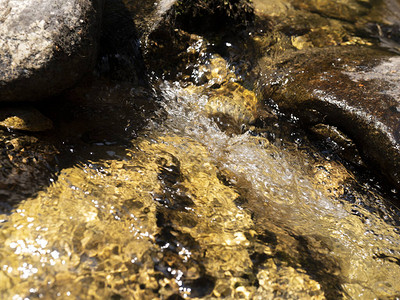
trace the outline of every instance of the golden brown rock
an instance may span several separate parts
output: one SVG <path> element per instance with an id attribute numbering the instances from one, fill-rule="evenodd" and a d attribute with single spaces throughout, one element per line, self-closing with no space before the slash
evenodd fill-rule
<path id="1" fill-rule="evenodd" d="M 51 120 L 46 117 L 36 109 L 32 108 L 4 108 L 0 110 L 0 126 L 6 127 L 7 129 L 22 130 L 22 131 L 39 132 L 44 131 L 52 129 L 53 125 Z"/>

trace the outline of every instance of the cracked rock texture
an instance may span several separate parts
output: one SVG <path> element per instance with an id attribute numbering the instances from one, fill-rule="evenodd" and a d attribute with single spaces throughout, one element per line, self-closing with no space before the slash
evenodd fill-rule
<path id="1" fill-rule="evenodd" d="M 54 0 L 0 0 L 0 101 L 32 101 L 44 98 L 60 92 L 76 83 L 79 78 L 92 69 L 95 61 L 102 9 L 104 0 L 72 0 L 68 1 Z"/>

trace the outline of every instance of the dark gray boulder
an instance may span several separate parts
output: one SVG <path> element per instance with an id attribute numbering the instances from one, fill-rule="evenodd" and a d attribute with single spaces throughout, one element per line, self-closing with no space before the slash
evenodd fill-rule
<path id="1" fill-rule="evenodd" d="M 40 1 L 30 0 L 1 0 L 0 5 L 0 101 L 32 101 L 44 98 L 60 92 L 76 83 L 82 76 L 93 68 L 95 62 L 101 17 L 103 5 L 103 0 L 44 0 Z"/>

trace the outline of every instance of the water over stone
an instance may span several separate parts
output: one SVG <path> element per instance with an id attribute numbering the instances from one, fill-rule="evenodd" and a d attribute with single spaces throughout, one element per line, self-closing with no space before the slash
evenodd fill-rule
<path id="1" fill-rule="evenodd" d="M 345 49 L 364 49 L 358 61 L 363 67 L 360 71 L 340 47 L 325 52 L 314 47 L 342 44 L 365 45 L 374 41 L 348 32 L 340 20 L 329 19 L 319 35 L 313 35 L 315 13 L 308 12 L 308 31 L 290 29 L 291 17 L 274 32 L 271 18 L 256 31 L 245 32 L 233 38 L 228 35 L 204 36 L 173 27 L 162 27 L 174 23 L 162 22 L 146 39 L 144 55 L 151 81 L 142 87 L 134 78 L 114 77 L 120 66 L 109 73 L 100 73 L 97 79 L 85 82 L 59 97 L 57 105 L 44 104 L 41 111 L 55 121 L 53 131 L 36 135 L 59 141 L 66 153 L 59 155 L 61 169 L 49 183 L 19 199 L 12 210 L 0 215 L 0 281 L 0 295 L 5 298 L 14 298 L 163 299 L 237 299 L 299 299 L 394 298 L 399 295 L 400 257 L 399 226 L 400 210 L 392 203 L 397 193 L 381 189 L 375 178 L 359 178 L 345 163 L 317 150 L 302 133 L 296 117 L 288 118 L 266 95 L 257 99 L 249 88 L 254 80 L 268 93 L 268 79 L 285 80 L 273 90 L 277 95 L 293 84 L 290 75 L 278 74 L 279 70 L 293 69 L 293 79 L 304 79 L 300 68 L 306 71 L 312 69 L 305 61 L 315 59 L 332 78 L 348 80 L 355 90 L 375 81 L 375 68 L 387 77 L 386 93 L 395 89 L 396 78 L 390 71 L 396 64 L 393 53 L 358 46 Z M 340 145 L 355 145 L 343 129 L 326 123 L 312 122 L 312 129 L 322 136 L 326 134 Z M 134 33 L 121 42 L 122 54 L 130 53 L 129 42 L 144 37 L 123 9 L 122 28 Z M 10 140 L 3 144 L 16 149 L 14 157 L 2 156 L 17 161 L 35 140 L 22 151 L 24 139 Z M 276 1 L 285 19 L 287 6 L 299 11 L 298 6 Z M 263 76 L 248 79 L 255 74 L 245 73 L 258 63 Z M 325 90 L 340 93 L 328 78 Z M 378 59 L 368 63 L 361 59 L 369 53 Z M 150 2 L 145 0 L 142 8 L 157 11 Z M 304 5 L 316 5 L 321 9 L 321 2 L 304 1 Z M 337 54 L 343 56 L 348 65 L 335 60 Z M 335 64 L 325 70 L 324 59 Z M 319 77 L 313 81 L 313 72 L 308 81 L 319 84 Z M 11 130 L 7 136 L 22 137 Z M 121 10 L 110 15 L 110 23 Z M 239 44 L 244 35 L 251 38 Z M 10 187 L 7 195 L 15 195 Z M 251 55 L 255 60 L 245 62 Z M 110 54 L 119 52 L 111 48 Z"/>

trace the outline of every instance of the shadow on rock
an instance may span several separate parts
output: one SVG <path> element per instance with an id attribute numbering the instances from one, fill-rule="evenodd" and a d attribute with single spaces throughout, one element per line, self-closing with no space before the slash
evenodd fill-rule
<path id="1" fill-rule="evenodd" d="M 104 159 L 121 159 L 137 134 L 146 124 L 155 108 L 154 95 L 146 86 L 145 70 L 134 21 L 126 7 L 122 1 L 106 1 L 103 20 L 99 56 L 95 73 L 87 76 L 76 86 L 59 94 L 50 97 L 34 104 L 19 103 L 18 106 L 4 103 L 0 116 L 0 143 L 2 150 L 0 158 L 1 171 L 0 176 L 0 198 L 1 204 L 0 213 L 8 213 L 21 201 L 33 196 L 56 180 L 60 169 L 86 162 Z"/>
<path id="2" fill-rule="evenodd" d="M 145 85 L 145 68 L 140 47 L 139 35 L 131 12 L 122 1 L 105 0 L 105 5 L 102 23 L 102 30 L 100 42 L 100 50 L 97 70 L 101 76 L 116 80 L 128 81 L 135 84 Z"/>

